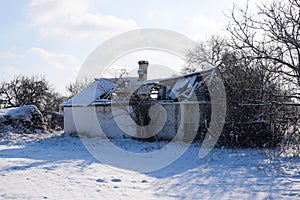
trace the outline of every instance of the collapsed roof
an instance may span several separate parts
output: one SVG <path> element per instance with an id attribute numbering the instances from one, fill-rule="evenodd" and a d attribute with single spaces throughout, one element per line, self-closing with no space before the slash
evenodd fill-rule
<path id="1" fill-rule="evenodd" d="M 207 96 L 208 92 L 206 84 L 207 82 L 212 76 L 216 68 L 211 68 L 207 70 L 171 77 L 163 79 L 159 79 L 140 81 L 138 77 L 112 78 L 104 78 L 96 79 L 80 92 L 70 99 L 60 105 L 61 107 L 83 106 L 110 104 L 114 101 L 112 100 L 127 101 L 133 94 L 142 95 L 148 95 L 152 101 L 160 101 L 177 102 L 182 100 L 193 101 L 209 101 Z M 197 99 L 193 98 L 196 94 Z"/>

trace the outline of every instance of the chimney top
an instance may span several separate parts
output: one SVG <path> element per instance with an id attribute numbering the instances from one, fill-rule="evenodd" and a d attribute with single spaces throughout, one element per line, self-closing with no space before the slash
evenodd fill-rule
<path id="1" fill-rule="evenodd" d="M 138 71 L 139 77 L 138 79 L 139 81 L 143 81 L 147 80 L 147 70 L 149 62 L 144 60 L 140 60 L 142 61 L 138 61 L 139 67 Z"/>
<path id="2" fill-rule="evenodd" d="M 140 60 L 142 61 L 138 61 L 139 66 L 140 65 L 145 64 L 149 64 L 149 62 L 144 60 Z"/>

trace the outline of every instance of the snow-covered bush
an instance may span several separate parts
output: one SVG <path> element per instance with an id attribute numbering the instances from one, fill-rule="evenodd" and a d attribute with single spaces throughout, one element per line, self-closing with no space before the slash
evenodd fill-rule
<path id="1" fill-rule="evenodd" d="M 43 116 L 36 106 L 32 105 L 28 105 L 26 106 L 13 108 L 3 109 L 0 110 L 0 128 L 1 132 L 10 131 L 20 133 L 24 133 L 26 134 L 42 132 L 46 130 L 46 124 Z"/>
<path id="2" fill-rule="evenodd" d="M 32 105 L 26 105 L 28 106 L 19 107 L 4 109 L 0 109 L 0 133 L 3 132 L 9 131 L 14 133 L 18 133 L 27 134 L 44 132 L 45 133 L 53 131 L 59 131 L 63 130 L 63 115 L 57 112 L 51 111 L 44 111 L 40 112 L 40 111 L 36 106 Z"/>
<path id="3" fill-rule="evenodd" d="M 64 123 L 63 119 L 64 120 L 63 114 L 58 113 L 60 112 L 50 111 L 42 111 L 43 116 L 46 123 L 47 129 L 50 130 L 58 131 L 63 130 Z"/>

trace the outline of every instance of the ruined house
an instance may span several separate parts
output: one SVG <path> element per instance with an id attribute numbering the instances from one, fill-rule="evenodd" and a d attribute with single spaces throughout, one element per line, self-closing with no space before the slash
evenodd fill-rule
<path id="1" fill-rule="evenodd" d="M 64 129 L 65 133 L 73 134 L 75 133 L 82 136 L 91 137 L 124 138 L 129 137 L 162 140 L 170 140 L 174 139 L 183 140 L 192 140 L 203 136 L 210 119 L 210 96 L 206 85 L 206 81 L 210 76 L 214 68 L 205 71 L 201 71 L 163 79 L 147 80 L 147 75 L 148 61 L 139 61 L 138 77 L 108 78 L 102 78 L 96 79 L 80 92 L 72 98 L 61 104 L 64 114 Z"/>

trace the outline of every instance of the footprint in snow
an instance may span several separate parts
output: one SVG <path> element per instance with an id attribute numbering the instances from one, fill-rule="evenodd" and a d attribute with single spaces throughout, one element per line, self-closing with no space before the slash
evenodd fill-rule
<path id="1" fill-rule="evenodd" d="M 121 182 L 121 179 L 111 179 L 112 182 Z"/>
<path id="2" fill-rule="evenodd" d="M 96 182 L 100 183 L 104 183 L 106 181 L 103 179 L 97 179 Z"/>

